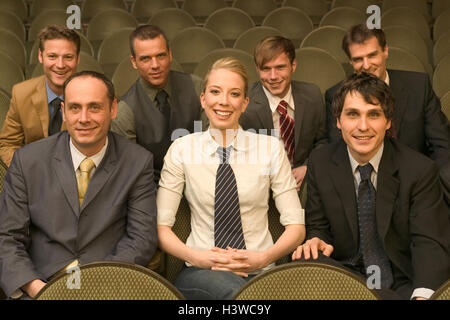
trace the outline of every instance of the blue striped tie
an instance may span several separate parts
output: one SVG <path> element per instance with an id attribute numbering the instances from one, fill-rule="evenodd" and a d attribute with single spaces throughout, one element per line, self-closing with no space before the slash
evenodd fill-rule
<path id="1" fill-rule="evenodd" d="M 362 254 L 365 269 L 372 265 L 378 266 L 380 268 L 381 276 L 381 288 L 389 288 L 393 282 L 393 277 L 389 259 L 383 248 L 381 240 L 377 231 L 376 212 L 376 191 L 370 180 L 371 173 L 373 169 L 372 165 L 370 163 L 364 166 L 357 166 L 361 177 L 361 181 L 358 188 L 358 210 L 360 237 L 360 251 Z"/>
<path id="2" fill-rule="evenodd" d="M 215 240 L 215 246 L 221 248 L 225 248 L 229 247 L 239 249 L 246 249 L 243 233 L 240 212 L 239 201 L 235 176 L 233 171 L 228 161 L 229 156 L 232 146 L 227 148 L 219 147 L 217 152 L 221 160 L 216 175 L 215 200 L 214 234 Z"/>

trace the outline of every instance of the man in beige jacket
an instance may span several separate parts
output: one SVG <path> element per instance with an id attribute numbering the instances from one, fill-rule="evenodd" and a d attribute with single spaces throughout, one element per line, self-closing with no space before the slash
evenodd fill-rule
<path id="1" fill-rule="evenodd" d="M 15 85 L 12 90 L 12 96 L 9 109 L 0 134 L 0 158 L 6 165 L 10 165 L 15 150 L 29 143 L 46 137 L 60 131 L 64 127 L 60 110 L 60 104 L 63 100 L 63 84 L 66 79 L 75 72 L 79 61 L 80 39 L 77 33 L 64 26 L 53 25 L 44 28 L 39 35 L 39 48 L 38 57 L 43 66 L 44 75 L 30 79 Z"/>

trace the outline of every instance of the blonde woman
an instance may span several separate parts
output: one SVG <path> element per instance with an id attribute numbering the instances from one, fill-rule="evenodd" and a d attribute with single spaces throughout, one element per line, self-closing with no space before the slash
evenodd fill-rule
<path id="1" fill-rule="evenodd" d="M 253 276 L 272 266 L 277 259 L 291 252 L 303 241 L 305 236 L 304 215 L 296 190 L 296 185 L 283 145 L 277 138 L 244 131 L 239 127 L 239 117 L 245 110 L 249 101 L 247 94 L 248 79 L 245 67 L 235 58 L 224 58 L 215 62 L 205 78 L 203 91 L 200 97 L 201 103 L 210 122 L 210 128 L 204 132 L 191 134 L 178 139 L 173 142 L 165 158 L 157 197 L 158 217 L 158 235 L 160 246 L 164 251 L 185 261 L 187 265 L 178 275 L 174 283 L 187 299 L 230 299 Z M 184 191 L 191 210 L 191 233 L 184 244 L 171 229 L 175 222 L 176 212 Z M 270 189 L 280 214 L 280 221 L 286 230 L 274 244 L 269 231 L 267 214 Z"/>

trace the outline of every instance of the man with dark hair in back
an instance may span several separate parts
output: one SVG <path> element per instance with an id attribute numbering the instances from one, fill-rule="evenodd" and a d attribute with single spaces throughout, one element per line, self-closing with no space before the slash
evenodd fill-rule
<path id="1" fill-rule="evenodd" d="M 0 134 L 0 159 L 9 166 L 15 150 L 27 144 L 59 132 L 62 127 L 62 117 L 59 104 L 64 101 L 63 90 L 63 84 L 66 79 L 75 72 L 79 63 L 80 37 L 75 31 L 59 25 L 51 25 L 44 28 L 38 35 L 39 45 L 38 58 L 43 67 L 44 75 L 21 82 L 13 87 L 10 107 Z"/>
<path id="2" fill-rule="evenodd" d="M 170 70 L 170 64 L 172 60 L 172 56 L 167 37 L 159 27 L 151 25 L 141 25 L 130 34 L 131 61 L 133 66 L 139 73 L 139 78 L 124 95 L 118 105 L 118 114 L 112 125 L 112 130 L 139 144 L 154 154 L 155 181 L 158 182 L 163 163 L 163 159 L 173 139 L 186 134 L 202 130 L 202 124 L 198 123 L 194 128 L 194 122 L 202 119 L 202 110 L 199 99 L 202 83 L 201 79 L 193 75 Z"/>
<path id="3" fill-rule="evenodd" d="M 64 85 L 65 100 L 62 104 L 62 111 L 67 130 L 30 144 L 16 151 L 5 178 L 4 191 L 0 199 L 0 285 L 8 297 L 18 298 L 22 292 L 26 294 L 22 298 L 34 298 L 48 280 L 77 266 L 99 261 L 120 261 L 147 266 L 157 247 L 155 186 L 153 176 L 153 157 L 147 150 L 110 131 L 110 124 L 117 114 L 117 104 L 112 83 L 102 74 L 92 71 L 83 71 L 68 78 Z"/>
<path id="4" fill-rule="evenodd" d="M 406 299 L 428 299 L 450 276 L 450 232 L 449 209 L 444 202 L 436 163 L 422 154 L 411 149 L 390 136 L 389 130 L 395 117 L 394 100 L 387 84 L 374 75 L 362 72 L 350 76 L 337 91 L 332 104 L 334 116 L 343 138 L 312 152 L 308 161 L 306 219 L 307 241 L 293 253 L 293 259 L 316 260 L 347 268 L 364 279 L 385 298 Z"/>
<path id="5" fill-rule="evenodd" d="M 395 137 L 404 144 L 436 161 L 440 168 L 450 161 L 450 128 L 448 119 L 441 111 L 441 105 L 439 100 L 433 92 L 428 74 L 423 73 L 386 69 L 389 50 L 383 29 L 370 29 L 363 23 L 350 28 L 343 39 L 342 46 L 348 57 L 353 68 L 356 73 L 367 72 L 376 76 L 388 84 L 395 99 L 394 115 L 392 121 L 392 130 Z M 342 137 L 336 125 L 336 120 L 332 113 L 332 105 L 333 95 L 342 84 L 340 82 L 326 91 L 327 129 L 329 141 L 334 141 Z"/>
<path id="6" fill-rule="evenodd" d="M 298 64 L 295 55 L 295 48 L 291 40 L 280 36 L 271 36 L 260 41 L 255 48 L 254 59 L 261 80 L 256 82 L 250 87 L 249 94 L 250 102 L 246 110 L 241 116 L 240 123 L 245 130 L 252 129 L 262 133 L 265 129 L 267 134 L 271 134 L 272 130 L 279 129 L 280 136 L 286 149 L 297 185 L 297 191 L 299 191 L 306 173 L 309 154 L 313 148 L 326 142 L 325 121 L 325 110 L 322 95 L 319 88 L 315 84 L 291 80 Z"/>

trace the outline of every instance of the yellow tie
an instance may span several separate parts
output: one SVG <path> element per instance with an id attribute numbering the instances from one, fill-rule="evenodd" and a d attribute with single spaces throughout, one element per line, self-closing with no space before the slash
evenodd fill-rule
<path id="1" fill-rule="evenodd" d="M 79 168 L 81 172 L 81 173 L 78 178 L 78 192 L 80 205 L 80 207 L 84 199 L 85 194 L 87 190 L 90 178 L 90 173 L 95 166 L 93 160 L 86 158 L 80 163 Z"/>

